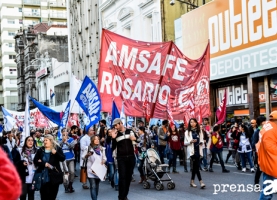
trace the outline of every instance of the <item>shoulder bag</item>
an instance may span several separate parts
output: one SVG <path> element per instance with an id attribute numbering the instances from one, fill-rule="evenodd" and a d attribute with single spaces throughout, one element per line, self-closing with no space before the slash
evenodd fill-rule
<path id="1" fill-rule="evenodd" d="M 84 161 L 82 167 L 81 165 L 80 176 L 80 182 L 82 183 L 86 183 L 87 179 L 87 165 L 88 159 L 87 157 Z M 88 151 L 90 151 L 90 145 L 88 148 Z"/>

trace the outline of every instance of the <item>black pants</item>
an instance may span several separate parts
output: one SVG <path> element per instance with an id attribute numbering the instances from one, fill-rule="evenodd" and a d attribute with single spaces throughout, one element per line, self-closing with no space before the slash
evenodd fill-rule
<path id="1" fill-rule="evenodd" d="M 42 185 L 40 190 L 41 200 L 56 200 L 56 199 L 58 192 L 59 188 L 59 184 L 56 184 L 54 185 L 49 182 L 46 183 Z"/>
<path id="2" fill-rule="evenodd" d="M 33 190 L 32 189 L 32 184 L 30 183 L 28 184 L 24 184 L 22 185 L 23 189 L 24 190 L 22 195 L 20 196 L 20 200 L 26 200 L 28 194 L 28 200 L 34 200 L 34 195 L 35 191 Z"/>
<path id="3" fill-rule="evenodd" d="M 201 176 L 199 169 L 200 157 L 198 156 L 194 156 L 194 155 L 190 157 L 191 159 L 192 164 L 193 166 L 192 171 L 191 180 L 194 180 L 195 179 L 195 175 L 197 175 L 199 181 L 203 180 L 202 179 Z"/>
<path id="4" fill-rule="evenodd" d="M 261 177 L 262 171 L 261 172 L 260 168 L 258 164 L 258 154 L 256 152 L 252 152 L 255 153 L 255 160 L 257 164 L 257 169 L 255 173 L 255 177 L 254 182 L 255 184 L 259 184 L 260 180 L 260 175 Z"/>
<path id="5" fill-rule="evenodd" d="M 223 171 L 225 168 L 224 162 L 222 156 L 222 151 L 220 152 L 212 152 L 212 157 L 210 163 L 210 168 L 212 168 L 214 160 L 218 155 L 220 162 L 220 163 Z"/>
<path id="6" fill-rule="evenodd" d="M 127 157 L 119 157 L 117 158 L 118 164 L 119 182 L 119 194 L 118 198 L 120 199 L 124 199 L 127 198 L 131 181 L 132 179 L 133 170 L 135 165 L 135 156 L 129 156 Z"/>
<path id="7" fill-rule="evenodd" d="M 166 146 L 162 145 L 159 145 L 158 147 L 160 159 L 162 164 L 166 163 L 164 162 L 164 158 L 165 150 Z"/>

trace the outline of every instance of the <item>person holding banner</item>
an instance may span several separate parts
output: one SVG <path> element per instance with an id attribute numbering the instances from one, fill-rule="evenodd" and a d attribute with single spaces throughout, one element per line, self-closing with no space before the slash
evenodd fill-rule
<path id="1" fill-rule="evenodd" d="M 95 161 L 96 162 L 101 162 L 102 166 L 103 165 L 105 164 L 107 159 L 106 156 L 105 152 L 105 148 L 100 145 L 100 141 L 99 136 L 95 135 L 91 137 L 91 142 L 89 146 L 85 148 L 84 153 L 83 151 L 82 157 L 87 163 L 87 172 L 88 178 L 90 185 L 91 200 L 97 200 L 99 188 L 100 179 L 99 178 L 94 172 L 91 168 Z"/>
<path id="2" fill-rule="evenodd" d="M 135 158 L 133 145 L 132 141 L 134 141 L 138 142 L 140 141 L 136 138 L 136 134 L 130 129 L 126 129 L 123 124 L 120 118 L 116 118 L 115 120 L 114 118 L 113 124 L 112 124 L 115 129 L 112 130 L 112 138 L 113 138 L 112 142 L 112 146 L 113 152 L 116 148 L 117 150 L 117 156 L 119 179 L 119 197 L 118 195 L 119 200 L 126 200 L 128 195 L 130 185 L 132 178 L 133 171 L 135 164 Z"/>

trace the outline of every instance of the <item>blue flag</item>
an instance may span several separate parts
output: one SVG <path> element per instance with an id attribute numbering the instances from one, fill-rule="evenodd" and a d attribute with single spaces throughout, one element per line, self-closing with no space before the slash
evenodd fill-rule
<path id="1" fill-rule="evenodd" d="M 63 116 L 61 120 L 61 123 L 60 123 L 58 132 L 57 137 L 58 140 L 62 140 L 62 136 L 61 131 L 64 127 L 66 127 L 68 120 L 68 119 L 70 112 L 70 101 L 71 103 L 70 99 L 65 109 Z"/>
<path id="2" fill-rule="evenodd" d="M 16 121 L 8 111 L 2 106 L 1 106 L 4 119 L 4 130 L 7 131 L 11 131 L 15 125 L 16 123 Z"/>
<path id="3" fill-rule="evenodd" d="M 3 130 L 3 126 L 4 125 L 0 124 L 0 132 L 4 131 Z"/>
<path id="4" fill-rule="evenodd" d="M 49 120 L 58 125 L 60 125 L 61 121 L 60 114 L 60 112 L 57 112 L 53 110 L 46 106 L 45 106 L 32 98 L 31 96 L 30 98 L 35 105 L 40 111 L 43 115 L 47 117 Z"/>
<path id="5" fill-rule="evenodd" d="M 112 109 L 112 114 L 111 127 L 112 127 L 113 120 L 116 118 L 120 118 L 120 114 L 114 101 L 113 100 Z"/>
<path id="6" fill-rule="evenodd" d="M 88 123 L 86 123 L 86 129 L 90 128 L 92 126 L 98 122 L 101 118 L 100 119 L 101 105 L 101 101 L 99 93 L 96 86 L 88 76 L 86 76 L 77 95 L 75 100 L 76 100 L 85 113 L 86 114 Z"/>

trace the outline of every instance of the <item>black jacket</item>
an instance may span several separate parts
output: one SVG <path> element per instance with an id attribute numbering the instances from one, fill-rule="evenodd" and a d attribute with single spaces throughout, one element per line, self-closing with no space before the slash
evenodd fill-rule
<path id="1" fill-rule="evenodd" d="M 56 153 L 54 154 L 50 153 L 50 158 L 48 163 L 54 167 L 56 167 L 59 172 L 61 172 L 60 163 L 58 162 L 63 162 L 65 160 L 65 156 L 61 148 L 57 146 L 56 149 Z M 34 158 L 34 163 L 37 168 L 38 172 L 41 172 L 45 167 L 45 162 L 43 160 L 43 153 L 45 152 L 45 148 L 43 147 L 41 147 L 37 152 Z M 41 162 L 38 162 L 38 160 L 41 160 Z"/>
<path id="2" fill-rule="evenodd" d="M 112 150 L 118 149 L 117 150 L 117 158 L 121 157 L 125 157 L 134 156 L 134 148 L 132 142 L 129 138 L 131 132 L 133 132 L 135 137 L 137 138 L 137 141 L 135 142 L 139 142 L 138 139 L 137 135 L 130 129 L 126 129 L 125 132 L 126 133 L 120 132 L 118 130 L 116 138 L 115 137 L 112 141 Z M 119 141 L 117 140 L 121 138 L 123 138 L 121 137 L 126 138 Z"/>

